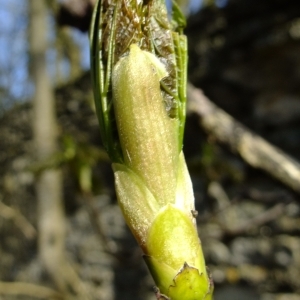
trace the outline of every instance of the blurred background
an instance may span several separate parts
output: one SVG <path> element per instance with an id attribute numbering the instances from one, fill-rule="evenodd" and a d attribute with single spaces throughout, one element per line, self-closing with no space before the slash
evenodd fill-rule
<path id="1" fill-rule="evenodd" d="M 0 0 L 0 254 L 0 300 L 31 299 L 97 299 L 101 300 L 154 299 L 153 284 L 143 261 L 142 254 L 126 226 L 117 205 L 110 162 L 101 144 L 99 129 L 94 110 L 89 69 L 89 53 L 88 28 L 95 0 Z M 234 151 L 217 141 L 212 132 L 208 134 L 201 128 L 199 116 L 189 112 L 186 126 L 184 150 L 194 185 L 199 232 L 209 269 L 215 282 L 215 300 L 293 300 L 300 299 L 300 194 L 273 178 L 271 174 L 251 167 Z M 300 2 L 296 0 L 194 0 L 180 2 L 188 18 L 186 32 L 189 43 L 189 82 L 202 90 L 209 99 L 240 122 L 298 161 L 300 160 Z"/>

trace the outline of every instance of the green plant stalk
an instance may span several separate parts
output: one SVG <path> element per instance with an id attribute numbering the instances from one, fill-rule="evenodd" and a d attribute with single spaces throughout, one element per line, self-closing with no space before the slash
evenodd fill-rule
<path id="1" fill-rule="evenodd" d="M 92 74 L 97 114 L 99 119 L 102 138 L 105 146 L 113 162 L 116 190 L 119 203 L 127 223 L 144 253 L 145 261 L 158 287 L 157 299 L 188 300 L 198 299 L 203 300 L 212 299 L 212 286 L 206 268 L 193 214 L 194 208 L 194 199 L 191 181 L 182 152 L 182 142 L 185 119 L 186 51 L 186 41 L 182 33 L 184 19 L 175 5 L 173 11 L 173 27 L 169 22 L 164 2 L 160 0 L 139 1 L 135 0 L 97 1 L 92 21 L 90 38 L 91 42 Z"/>

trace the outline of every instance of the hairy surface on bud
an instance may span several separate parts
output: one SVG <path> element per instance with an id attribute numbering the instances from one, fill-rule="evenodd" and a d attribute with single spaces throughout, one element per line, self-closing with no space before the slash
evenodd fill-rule
<path id="1" fill-rule="evenodd" d="M 137 173 L 142 179 L 159 203 L 162 206 L 170 202 L 174 203 L 176 189 L 177 173 L 178 151 L 177 142 L 178 123 L 176 119 L 169 118 L 165 109 L 160 87 L 160 80 L 167 75 L 165 68 L 153 54 L 141 50 L 136 44 L 131 45 L 129 55 L 121 59 L 114 68 L 112 76 L 113 100 L 119 136 L 125 164 Z"/>

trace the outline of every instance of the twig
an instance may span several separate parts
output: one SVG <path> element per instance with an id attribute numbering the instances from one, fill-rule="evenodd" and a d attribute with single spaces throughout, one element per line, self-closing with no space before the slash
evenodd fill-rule
<path id="1" fill-rule="evenodd" d="M 280 203 L 279 203 L 274 206 L 266 211 L 251 219 L 241 224 L 237 227 L 233 228 L 225 228 L 226 235 L 227 234 L 233 236 L 241 234 L 249 230 L 249 229 L 261 226 L 276 219 L 281 215 L 283 214 L 285 210 L 286 204 Z"/>
<path id="2" fill-rule="evenodd" d="M 205 131 L 217 138 L 219 141 L 229 145 L 232 150 L 238 152 L 247 163 L 253 167 L 262 169 L 300 194 L 300 164 L 282 151 L 269 143 L 265 140 L 251 131 L 231 117 L 231 116 L 211 102 L 207 97 L 205 97 L 201 90 L 189 85 L 188 89 L 189 111 L 197 114 L 201 117 L 200 120 L 201 125 Z"/>
<path id="3" fill-rule="evenodd" d="M 36 298 L 51 299 L 63 299 L 62 295 L 52 289 L 34 284 L 22 282 L 1 282 L 0 280 L 0 295 L 22 295 Z"/>
<path id="4" fill-rule="evenodd" d="M 2 202 L 0 200 L 0 216 L 1 216 L 6 219 L 10 219 L 14 221 L 16 225 L 22 232 L 27 239 L 34 239 L 36 236 L 36 231 L 34 227 L 30 223 L 17 209 L 14 209 L 6 205 Z"/>
<path id="5" fill-rule="evenodd" d="M 237 222 L 237 211 L 232 205 L 225 191 L 221 185 L 217 182 L 211 182 L 208 188 L 208 194 L 217 200 L 219 207 L 219 211 L 218 213 L 226 211 L 219 220 L 220 224 L 223 229 L 224 233 L 231 236 L 239 235 L 244 233 L 248 231 L 249 229 L 261 226 L 267 223 L 272 221 L 277 218 L 285 212 L 285 208 L 288 203 L 286 200 L 284 203 L 278 203 L 272 207 L 250 219 L 243 222 Z"/>

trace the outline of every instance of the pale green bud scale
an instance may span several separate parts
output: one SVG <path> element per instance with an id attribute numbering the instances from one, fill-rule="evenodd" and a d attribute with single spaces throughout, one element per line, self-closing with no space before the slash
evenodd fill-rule
<path id="1" fill-rule="evenodd" d="M 114 68 L 112 75 L 113 100 L 120 142 L 123 154 L 125 164 L 137 173 L 142 179 L 159 203 L 161 207 L 171 201 L 175 201 L 175 196 L 177 176 L 178 149 L 177 145 L 178 141 L 178 120 L 169 118 L 165 109 L 160 87 L 160 80 L 167 75 L 163 65 L 160 62 L 153 54 L 141 50 L 136 44 L 131 45 L 129 55 L 121 58 Z"/>
<path id="2" fill-rule="evenodd" d="M 121 164 L 113 164 L 113 168 L 115 177 L 115 185 L 120 207 L 122 210 L 127 223 L 140 245 L 144 248 L 149 229 L 156 215 L 159 210 L 159 206 L 155 198 L 143 182 L 141 178 L 127 167 Z"/>

